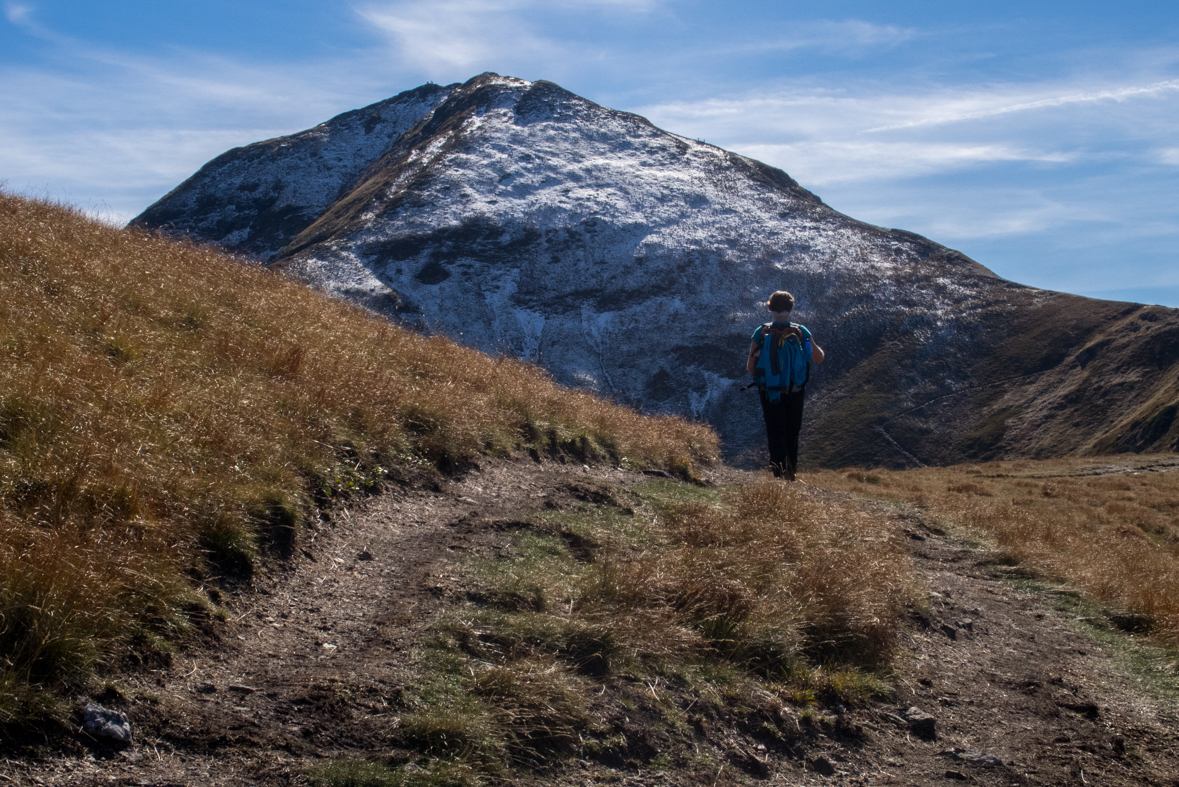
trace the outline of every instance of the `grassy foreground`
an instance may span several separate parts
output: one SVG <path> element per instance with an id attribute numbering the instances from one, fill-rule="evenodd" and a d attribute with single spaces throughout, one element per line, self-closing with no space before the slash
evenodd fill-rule
<path id="1" fill-rule="evenodd" d="M 914 504 L 953 526 L 994 544 L 1005 560 L 1042 579 L 1071 584 L 1108 609 L 1112 623 L 1130 632 L 1149 634 L 1162 643 L 1179 646 L 1179 456 L 1152 454 L 1096 458 L 1003 462 L 894 472 L 883 470 L 824 471 L 807 477 L 818 486 Z"/>
<path id="2" fill-rule="evenodd" d="M 111 228 L 68 208 L 0 193 L 0 724 L 52 711 L 56 697 L 87 682 L 103 664 L 163 655 L 196 618 L 211 612 L 205 585 L 214 575 L 246 574 L 263 549 L 291 550 L 301 520 L 338 495 L 421 469 L 451 471 L 480 455 L 523 450 L 663 468 L 687 477 L 694 463 L 713 461 L 718 446 L 711 430 L 679 419 L 647 418 L 592 396 L 559 387 L 537 368 L 508 359 L 493 359 L 439 338 L 424 338 L 210 249 Z"/>

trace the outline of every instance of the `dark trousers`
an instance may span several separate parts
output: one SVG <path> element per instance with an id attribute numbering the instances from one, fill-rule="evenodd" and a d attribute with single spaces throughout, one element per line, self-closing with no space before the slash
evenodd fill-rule
<path id="1" fill-rule="evenodd" d="M 782 392 L 778 402 L 770 402 L 764 392 L 760 397 L 765 423 L 772 470 L 775 476 L 793 480 L 797 466 L 799 437 L 802 422 L 805 388 L 795 392 Z"/>

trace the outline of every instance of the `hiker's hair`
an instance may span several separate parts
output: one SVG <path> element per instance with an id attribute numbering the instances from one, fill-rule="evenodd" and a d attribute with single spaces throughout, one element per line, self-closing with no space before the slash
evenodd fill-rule
<path id="1" fill-rule="evenodd" d="M 766 304 L 771 311 L 778 312 L 792 311 L 794 304 L 794 297 L 788 291 L 776 291 L 770 297 Z"/>

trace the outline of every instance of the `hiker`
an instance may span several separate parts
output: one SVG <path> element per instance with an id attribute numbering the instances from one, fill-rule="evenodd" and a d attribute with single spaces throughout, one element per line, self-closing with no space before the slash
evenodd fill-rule
<path id="1" fill-rule="evenodd" d="M 773 317 L 772 322 L 761 325 L 753 333 L 747 361 L 747 371 L 755 375 L 765 422 L 772 471 L 775 477 L 793 482 L 797 466 L 799 433 L 801 428 L 805 390 L 811 362 L 819 364 L 825 360 L 824 351 L 813 341 L 810 331 L 804 326 L 790 322 L 795 299 L 788 291 L 775 291 L 766 303 Z"/>

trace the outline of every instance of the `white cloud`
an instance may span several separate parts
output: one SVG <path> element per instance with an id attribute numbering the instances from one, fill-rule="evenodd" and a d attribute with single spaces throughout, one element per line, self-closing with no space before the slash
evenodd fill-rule
<path id="1" fill-rule="evenodd" d="M 1074 104 L 1083 104 L 1108 101 L 1125 101 L 1134 98 L 1151 96 L 1179 91 L 1179 80 L 1170 80 L 1142 86 L 1131 86 L 1110 90 L 1101 90 L 1008 103 L 1009 98 L 1002 94 L 980 94 L 969 99 L 957 100 L 930 108 L 926 116 L 894 124 L 867 129 L 869 133 L 959 122 L 1039 109 L 1063 107 Z"/>
<path id="2" fill-rule="evenodd" d="M 812 139 L 793 143 L 734 145 L 732 149 L 747 156 L 787 169 L 794 178 L 812 187 L 851 181 L 868 181 L 915 177 L 930 174 L 940 174 L 1000 162 L 1066 163 L 1074 158 L 1071 154 L 1031 149 L 1009 144 L 935 142 L 931 143 Z"/>
<path id="3" fill-rule="evenodd" d="M 775 23 L 751 36 L 714 35 L 678 41 L 673 0 L 401 0 L 358 4 L 352 10 L 389 40 L 391 56 L 401 65 L 441 80 L 464 79 L 486 69 L 532 78 L 553 78 L 570 70 L 609 68 L 608 63 L 629 74 L 663 71 L 694 72 L 704 58 L 722 65 L 727 57 L 762 56 L 798 50 L 818 50 L 848 56 L 901 44 L 921 35 L 912 28 L 853 20 L 813 20 Z M 639 47 L 599 34 L 590 42 L 581 33 L 623 20 L 632 34 L 637 32 L 636 18 L 662 10 L 671 13 L 658 28 L 651 28 Z"/>
<path id="4" fill-rule="evenodd" d="M 9 2 L 5 4 L 5 15 L 9 22 L 18 26 L 23 26 L 27 24 L 30 19 L 32 12 L 31 6 L 25 4 Z"/>
<path id="5" fill-rule="evenodd" d="M 1159 159 L 1162 163 L 1179 166 L 1179 148 L 1173 147 L 1160 150 L 1159 153 Z"/>
<path id="6" fill-rule="evenodd" d="M 435 77 L 466 79 L 481 70 L 505 70 L 505 63 L 517 68 L 545 68 L 569 59 L 572 51 L 584 48 L 572 44 L 567 25 L 556 28 L 561 32 L 549 32 L 546 22 L 579 14 L 645 14 L 665 5 L 665 0 L 454 0 L 403 0 L 398 2 L 354 6 L 355 13 L 390 39 L 395 59 L 404 65 Z"/>
<path id="7" fill-rule="evenodd" d="M 879 217 L 890 218 L 889 226 L 920 226 L 923 233 L 947 243 L 1034 235 L 1056 227 L 1084 222 L 1111 222 L 1110 217 L 1093 205 L 1062 201 L 1033 190 L 1012 188 L 998 195 L 990 194 L 985 199 L 962 197 L 956 200 L 926 201 L 910 201 L 899 204 L 879 204 L 874 212 Z M 915 217 L 919 212 L 921 219 Z"/>
<path id="8" fill-rule="evenodd" d="M 785 29 L 779 34 L 752 38 L 737 45 L 710 50 L 710 54 L 728 54 L 813 49 L 844 53 L 893 46 L 918 38 L 920 34 L 916 29 L 890 25 L 882 25 L 860 20 L 815 20 L 788 23 L 780 26 Z"/>
<path id="9" fill-rule="evenodd" d="M 376 7 L 367 7 L 356 9 L 363 19 L 387 35 L 394 44 L 397 60 L 433 75 L 482 69 L 509 53 L 514 57 L 548 58 L 556 54 L 554 43 L 535 33 L 525 21 L 514 14 L 527 6 L 522 2 L 485 2 L 481 0 L 442 0 L 434 3 L 406 2 Z"/>
<path id="10" fill-rule="evenodd" d="M 128 55 L 63 38 L 58 67 L 52 71 L 0 66 L 0 105 L 6 108 L 0 128 L 0 175 L 10 189 L 78 203 L 85 209 L 102 204 L 106 213 L 124 219 L 133 217 L 210 159 L 230 148 L 308 128 L 336 114 L 389 96 L 388 89 L 376 81 L 381 70 L 372 59 L 265 66 L 182 51 L 169 60 Z"/>
<path id="11" fill-rule="evenodd" d="M 1058 167 L 1133 156 L 1143 141 L 1171 141 L 1178 129 L 1174 109 L 1179 80 L 1107 88 L 1052 84 L 998 85 L 986 89 L 945 87 L 885 90 L 873 83 L 772 92 L 752 92 L 740 97 L 689 102 L 672 102 L 635 109 L 660 126 L 688 136 L 701 138 L 783 168 L 805 185 L 916 177 L 1012 162 L 1044 167 Z M 1116 102 L 1119 109 L 1090 113 L 1086 108 L 1100 102 Z M 1054 107 L 1064 112 L 1042 115 L 1035 111 Z M 1175 147 L 1162 152 L 1162 160 L 1171 161 Z"/>

